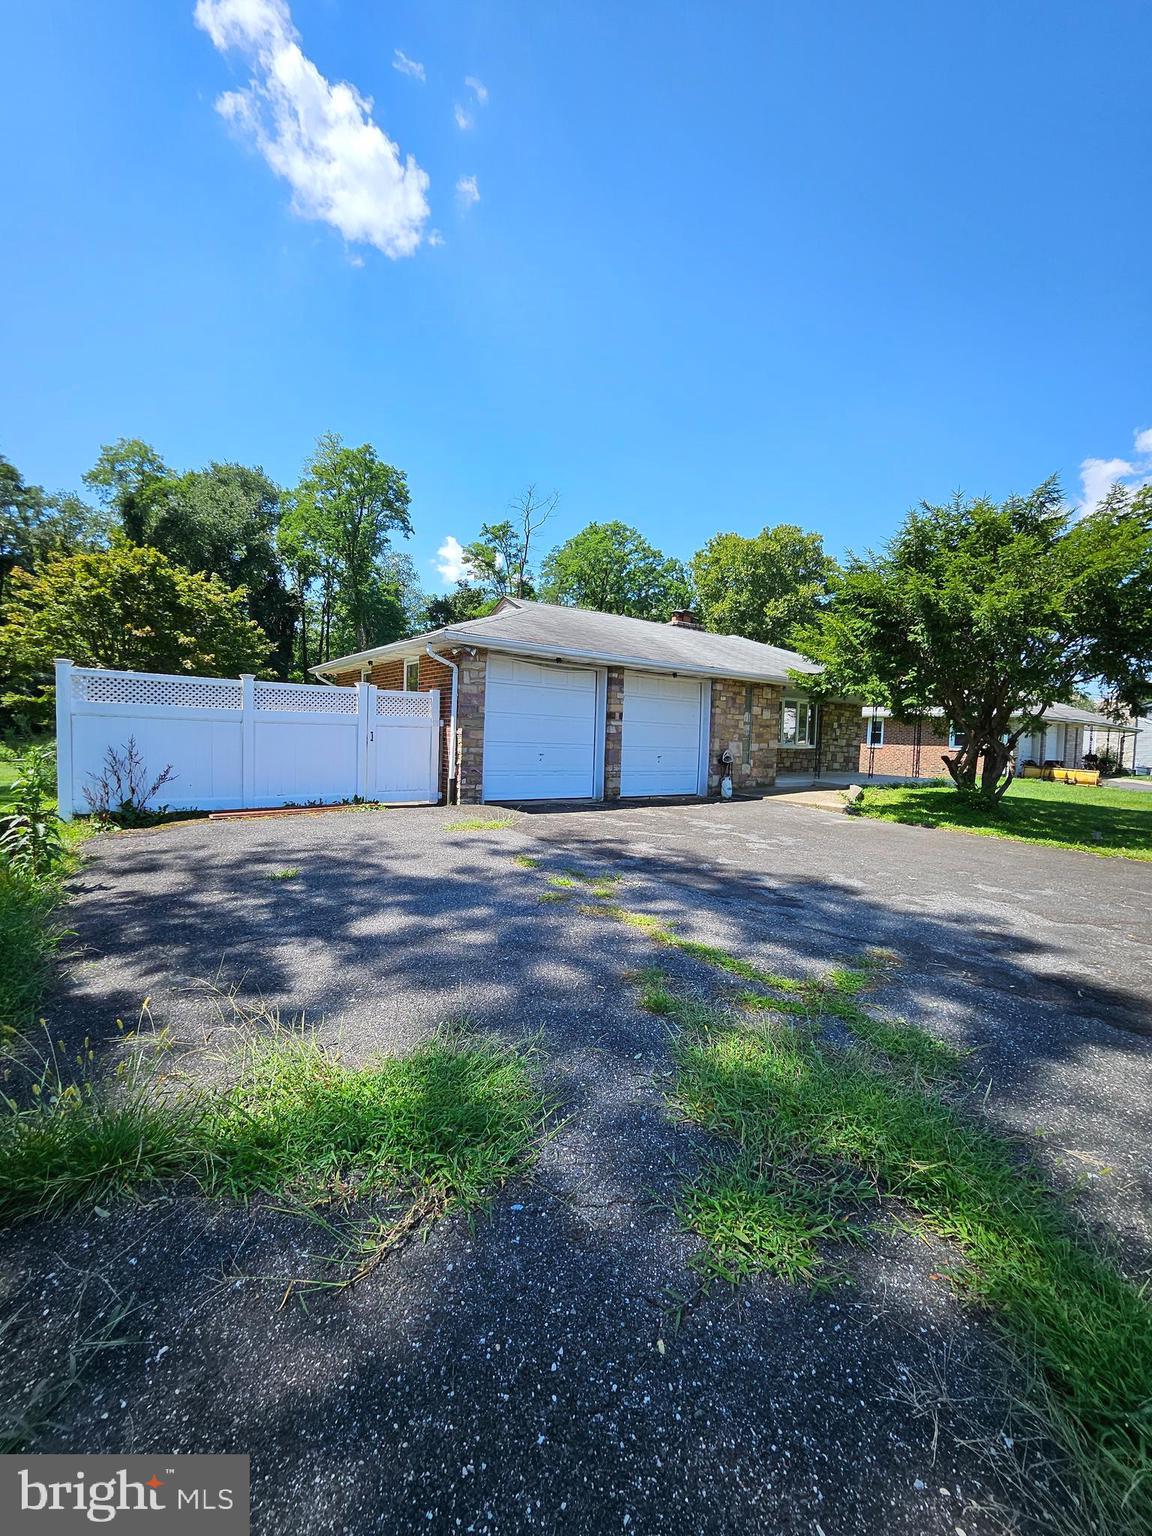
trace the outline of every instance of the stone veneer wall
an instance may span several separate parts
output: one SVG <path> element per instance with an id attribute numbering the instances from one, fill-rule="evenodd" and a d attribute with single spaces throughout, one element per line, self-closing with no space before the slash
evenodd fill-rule
<path id="1" fill-rule="evenodd" d="M 858 700 L 854 702 L 844 701 L 832 701 L 821 705 L 820 764 L 821 773 L 854 773 L 858 771 L 860 734 L 862 729 L 861 708 Z"/>
<path id="2" fill-rule="evenodd" d="M 609 667 L 607 671 L 604 780 L 604 799 L 609 800 L 620 798 L 623 712 L 623 669 Z"/>
<path id="3" fill-rule="evenodd" d="M 483 781 L 484 714 L 486 682 L 486 651 L 478 651 L 473 657 L 461 650 L 453 656 L 459 668 L 457 719 L 457 797 L 460 804 L 477 804 L 483 799 Z"/>
<path id="4" fill-rule="evenodd" d="M 735 788 L 771 787 L 776 777 L 777 744 L 781 689 L 769 684 L 750 684 L 728 679 L 714 679 L 712 683 L 708 778 L 709 791 L 718 790 L 723 772 L 719 757 L 726 748 L 733 752 L 732 778 Z"/>

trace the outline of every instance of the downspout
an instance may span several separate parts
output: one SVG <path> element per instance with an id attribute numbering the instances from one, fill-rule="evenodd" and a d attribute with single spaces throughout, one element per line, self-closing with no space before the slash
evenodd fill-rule
<path id="1" fill-rule="evenodd" d="M 451 670 L 450 712 L 447 773 L 447 803 L 458 803 L 458 786 L 456 782 L 457 722 L 459 673 L 458 664 L 446 656 L 439 653 L 430 645 L 426 645 L 426 654 Z"/>

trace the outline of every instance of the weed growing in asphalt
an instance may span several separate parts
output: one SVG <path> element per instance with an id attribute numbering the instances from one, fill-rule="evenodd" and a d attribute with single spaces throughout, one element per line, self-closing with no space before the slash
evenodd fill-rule
<path id="1" fill-rule="evenodd" d="M 1100 1529 L 1132 1536 L 1152 1528 L 1152 1425 L 1147 1391 L 1152 1375 L 1152 1311 L 1145 1288 L 1127 1279 L 1110 1254 L 1097 1248 L 1017 1144 L 981 1123 L 970 1105 L 932 1085 L 956 1079 L 966 1055 L 909 1023 L 875 1018 L 862 1003 L 889 963 L 883 956 L 780 988 L 778 979 L 714 947 L 686 943 L 651 918 L 616 910 L 610 914 L 671 947 L 746 981 L 753 970 L 764 992 L 749 989 L 708 1002 L 685 994 L 654 966 L 633 975 L 639 1005 L 674 1022 L 672 1107 L 732 1149 L 705 1166 L 677 1202 L 680 1219 L 705 1242 L 696 1262 L 705 1280 L 735 1281 L 760 1271 L 820 1285 L 836 1280 L 835 1249 L 866 1242 L 870 1223 L 892 1204 L 957 1250 L 957 1292 L 988 1310 L 1035 1384 L 1026 1412 L 1041 1416 L 1090 1506 L 1105 1513 Z"/>
<path id="2" fill-rule="evenodd" d="M 21 1105 L 7 1098 L 0 1107 L 0 1222 L 6 1223 L 80 1204 L 109 1200 L 163 1181 L 189 1177 L 208 1193 L 243 1198 L 262 1192 L 311 1202 L 376 1194 L 413 1198 L 435 1191 L 441 1206 L 474 1204 L 525 1160 L 548 1112 L 524 1053 L 465 1036 L 444 1034 L 403 1057 L 381 1057 L 361 1067 L 346 1066 L 323 1048 L 312 1033 L 281 1027 L 272 1016 L 270 1028 L 248 1036 L 226 1085 L 212 1092 L 170 1073 L 162 1082 L 144 1051 L 136 1052 L 113 1087 L 99 1090 L 89 1078 L 64 1085 L 60 1074 L 47 1070 Z"/>
<path id="3" fill-rule="evenodd" d="M 573 898 L 573 892 L 561 889 L 551 889 L 541 893 L 538 899 L 541 904 L 568 904 Z"/>
<path id="4" fill-rule="evenodd" d="M 299 877 L 301 872 L 299 868 L 292 867 L 280 870 L 267 872 L 264 877 L 265 879 L 276 882 L 293 880 Z"/>
<path id="5" fill-rule="evenodd" d="M 446 831 L 495 831 L 512 830 L 514 823 L 505 819 L 468 818 L 463 820 L 451 823 L 446 826 Z"/>
<path id="6" fill-rule="evenodd" d="M 539 867 L 540 861 L 538 858 L 525 854 L 514 855 L 513 862 L 522 868 L 531 869 L 535 869 Z"/>

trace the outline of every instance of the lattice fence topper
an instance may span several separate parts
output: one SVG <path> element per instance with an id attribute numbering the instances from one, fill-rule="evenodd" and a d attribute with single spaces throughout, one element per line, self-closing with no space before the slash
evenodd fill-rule
<path id="1" fill-rule="evenodd" d="M 133 706 L 154 706 L 174 708 L 229 709 L 241 710 L 243 706 L 243 689 L 240 680 L 150 676 L 119 672 L 77 671 L 72 674 L 74 698 L 88 703 Z"/>
<path id="2" fill-rule="evenodd" d="M 397 692 L 378 690 L 376 697 L 376 712 L 378 717 L 397 719 L 409 719 L 426 720 L 435 718 L 435 708 L 436 700 L 433 694 L 428 692 Z"/>
<path id="3" fill-rule="evenodd" d="M 256 681 L 255 686 L 255 708 L 260 711 L 357 715 L 357 690 L 353 687 L 332 687 L 320 685 L 264 682 Z"/>

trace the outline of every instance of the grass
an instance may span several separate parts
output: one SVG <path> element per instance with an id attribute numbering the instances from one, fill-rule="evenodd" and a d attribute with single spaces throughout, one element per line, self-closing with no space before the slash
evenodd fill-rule
<path id="1" fill-rule="evenodd" d="M 830 1250 L 867 1241 L 869 1218 L 893 1204 L 957 1250 L 958 1270 L 951 1278 L 963 1296 L 987 1308 L 1032 1376 L 1031 1411 L 1063 1450 L 1089 1507 L 1101 1512 L 1101 1529 L 1133 1536 L 1152 1527 L 1152 1311 L 1146 1289 L 1129 1281 L 1107 1253 L 1098 1250 L 1014 1141 L 998 1135 L 930 1084 L 956 1078 L 967 1055 L 906 1021 L 877 1019 L 861 1003 L 889 961 L 877 956 L 768 993 L 745 990 L 716 1002 L 682 994 L 657 967 L 632 975 L 641 1007 L 675 1022 L 673 1108 L 728 1143 L 731 1154 L 708 1165 L 680 1197 L 677 1214 L 706 1244 L 696 1263 L 704 1278 L 734 1282 L 759 1271 L 822 1286 L 839 1277 Z M 727 973 L 746 979 L 754 968 L 710 946 L 686 945 L 659 924 L 625 913 L 631 924 Z M 824 1032 L 826 1018 L 848 1029 L 849 1043 Z"/>
<path id="2" fill-rule="evenodd" d="M 896 1200 L 931 1232 L 955 1245 L 963 1264 L 954 1279 L 962 1294 L 985 1305 L 1024 1358 L 1038 1365 L 1057 1417 L 1052 1429 L 1111 1514 L 1110 1530 L 1136 1533 L 1152 1525 L 1152 1423 L 1148 1405 L 1152 1368 L 1152 1310 L 1145 1290 L 1128 1281 L 1106 1255 L 1095 1250 L 1017 1148 L 945 1101 L 874 1066 L 858 1053 L 836 1051 L 813 1036 L 781 1022 L 754 1033 L 723 1023 L 678 1040 L 675 1104 L 687 1117 L 735 1143 L 739 1170 L 714 1169 L 684 1201 L 681 1214 L 713 1245 L 704 1267 L 728 1278 L 763 1268 L 788 1275 L 820 1273 L 816 1245 L 835 1230 L 835 1210 L 820 1185 L 863 1175 L 853 1195 L 871 1186 L 876 1202 Z"/>
<path id="3" fill-rule="evenodd" d="M 271 881 L 277 882 L 294 880 L 298 878 L 301 872 L 299 868 L 292 867 L 280 870 L 265 872 L 264 878 Z"/>
<path id="4" fill-rule="evenodd" d="M 190 1178 L 207 1194 L 244 1199 L 261 1191 L 310 1203 L 378 1194 L 415 1200 L 435 1196 L 438 1208 L 474 1204 L 524 1162 L 548 1110 L 522 1053 L 482 1041 L 443 1036 L 402 1057 L 381 1057 L 360 1068 L 345 1066 L 320 1046 L 314 1035 L 278 1027 L 248 1040 L 228 1086 L 212 1092 L 190 1083 L 162 1084 L 139 1054 L 120 1085 L 104 1093 L 87 1081 L 65 1087 L 55 1080 L 26 1108 L 7 1100 L 0 1121 L 0 1224 L 121 1197 L 167 1181 Z"/>
<path id="5" fill-rule="evenodd" d="M 54 920 L 54 912 L 64 896 L 60 880 L 34 879 L 0 866 L 0 1043 L 30 1028 L 35 1023 L 38 1006 L 49 979 L 54 955 L 65 933 Z"/>
<path id="6" fill-rule="evenodd" d="M 957 829 L 978 834 L 1091 852 L 1100 855 L 1152 860 L 1152 792 L 1068 785 L 1036 779 L 1016 779 L 997 807 L 985 808 L 959 795 L 951 785 L 934 784 L 911 787 L 867 787 L 857 808 L 864 816 L 899 822 Z"/>
<path id="7" fill-rule="evenodd" d="M 467 818 L 447 825 L 446 831 L 495 831 L 512 830 L 514 823 L 505 819 Z"/>

